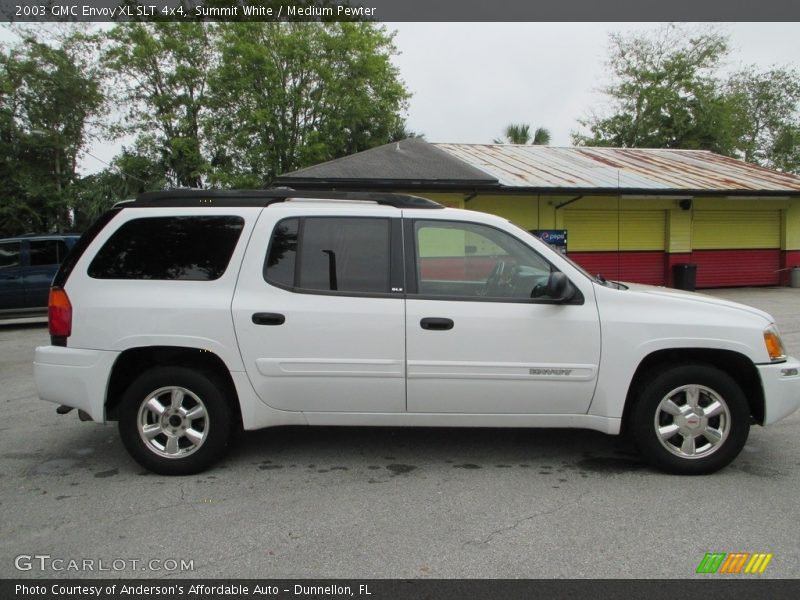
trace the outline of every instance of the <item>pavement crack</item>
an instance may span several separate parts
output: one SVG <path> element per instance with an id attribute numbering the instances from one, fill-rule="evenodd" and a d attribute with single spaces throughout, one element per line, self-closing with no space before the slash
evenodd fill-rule
<path id="1" fill-rule="evenodd" d="M 535 513 L 521 518 L 515 521 L 510 525 L 493 530 L 482 539 L 477 539 L 469 540 L 463 543 L 461 547 L 474 546 L 483 546 L 491 542 L 495 536 L 506 533 L 515 529 L 524 523 L 540 517 L 550 515 L 572 506 L 577 505 L 586 494 L 581 494 L 572 501 L 561 503 L 552 509 Z"/>

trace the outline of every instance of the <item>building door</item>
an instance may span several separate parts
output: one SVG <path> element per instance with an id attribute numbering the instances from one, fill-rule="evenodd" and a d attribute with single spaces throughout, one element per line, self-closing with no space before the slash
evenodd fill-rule
<path id="1" fill-rule="evenodd" d="M 695 210 L 692 216 L 692 262 L 697 264 L 697 288 L 756 285 L 778 285 L 780 281 L 780 211 L 772 210 L 756 211 L 752 210 L 736 211 L 725 211 Z"/>

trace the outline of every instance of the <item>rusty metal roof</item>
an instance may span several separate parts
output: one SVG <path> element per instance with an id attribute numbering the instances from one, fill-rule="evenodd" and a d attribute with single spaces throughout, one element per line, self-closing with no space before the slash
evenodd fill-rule
<path id="1" fill-rule="evenodd" d="M 670 192 L 693 191 L 734 192 L 740 194 L 744 192 L 800 193 L 800 177 L 772 170 L 707 151 L 695 150 L 637 149 L 533 146 L 527 145 L 435 143 L 436 147 L 496 178 L 502 188 L 572 189 L 577 190 L 608 189 L 633 190 L 651 193 L 661 190 Z"/>

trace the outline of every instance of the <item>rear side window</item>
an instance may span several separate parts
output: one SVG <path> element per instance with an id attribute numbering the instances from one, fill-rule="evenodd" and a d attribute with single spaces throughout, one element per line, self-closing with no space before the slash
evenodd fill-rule
<path id="1" fill-rule="evenodd" d="M 239 216 L 181 216 L 134 219 L 123 224 L 102 247 L 89 266 L 88 276 L 99 279 L 176 280 L 206 281 L 218 279 L 226 270 L 245 221 Z"/>
<path id="2" fill-rule="evenodd" d="M 40 240 L 29 242 L 30 262 L 30 266 L 43 266 L 56 265 L 61 263 L 66 255 L 68 250 L 65 242 L 61 240 Z"/>
<path id="3" fill-rule="evenodd" d="M 17 267 L 20 263 L 20 242 L 4 242 L 0 244 L 0 269 L 4 268 Z"/>
<path id="4" fill-rule="evenodd" d="M 274 230 L 264 270 L 264 278 L 271 282 L 288 287 L 293 287 L 294 283 L 297 249 L 298 230 L 299 224 L 298 219 L 288 219 L 279 223 Z"/>
<path id="5" fill-rule="evenodd" d="M 279 223 L 274 230 L 264 269 L 264 276 L 267 281 L 280 286 L 307 291 L 366 293 L 388 293 L 390 289 L 390 220 L 382 218 L 310 217 L 299 219 L 288 219 Z"/>

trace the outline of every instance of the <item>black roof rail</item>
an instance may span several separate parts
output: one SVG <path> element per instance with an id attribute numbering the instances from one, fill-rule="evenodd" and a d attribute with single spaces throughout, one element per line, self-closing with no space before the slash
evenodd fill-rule
<path id="1" fill-rule="evenodd" d="M 298 191 L 289 188 L 279 188 L 266 190 L 223 190 L 177 189 L 142 193 L 134 202 L 117 205 L 124 208 L 149 207 L 238 206 L 249 206 L 262 207 L 292 199 L 323 199 L 372 202 L 398 208 L 413 208 L 432 209 L 445 208 L 440 204 L 429 199 L 411 195 L 380 192 Z"/>

